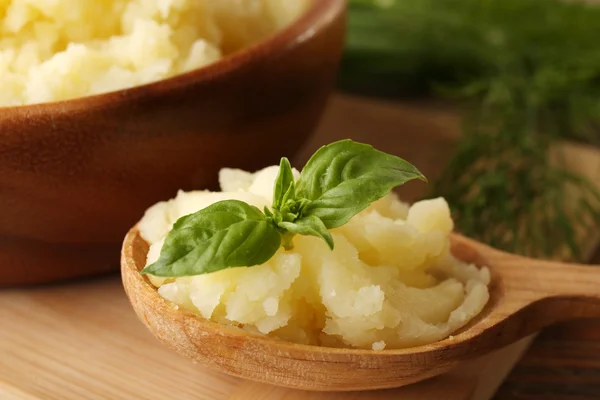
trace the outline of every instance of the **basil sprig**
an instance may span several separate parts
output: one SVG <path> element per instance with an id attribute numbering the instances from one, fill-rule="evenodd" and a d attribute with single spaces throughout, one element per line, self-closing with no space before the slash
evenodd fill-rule
<path id="1" fill-rule="evenodd" d="M 272 208 L 265 207 L 264 212 L 241 201 L 233 200 L 220 201 L 197 212 L 180 218 L 166 237 L 159 259 L 141 272 L 162 277 L 176 277 L 206 274 L 228 268 L 259 265 L 268 261 L 282 245 L 287 251 L 293 248 L 294 235 L 308 235 L 322 238 L 333 251 L 334 243 L 329 230 L 343 225 L 373 202 L 385 196 L 394 188 L 414 179 L 427 180 L 415 167 L 401 158 L 376 150 L 372 146 L 348 140 L 342 140 L 322 147 L 312 156 L 302 171 L 299 180 L 295 181 L 291 165 L 287 158 L 282 158 L 278 175 L 274 185 Z"/>

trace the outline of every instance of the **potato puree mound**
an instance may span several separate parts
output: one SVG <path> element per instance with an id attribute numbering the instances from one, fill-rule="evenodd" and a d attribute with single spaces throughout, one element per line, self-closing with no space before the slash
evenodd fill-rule
<path id="1" fill-rule="evenodd" d="M 208 319 L 298 343 L 338 347 L 370 348 L 377 350 L 408 347 L 430 343 L 447 337 L 479 313 L 488 300 L 489 270 L 460 262 L 449 253 L 449 234 L 453 228 L 448 205 L 442 198 L 417 202 L 411 208 L 403 203 L 392 193 L 357 215 L 346 225 L 331 231 L 336 248 L 332 252 L 322 239 L 296 235 L 293 250 L 287 252 L 281 248 L 269 262 L 260 266 L 229 269 L 206 275 L 173 279 L 150 277 L 161 296 Z M 221 200 L 230 199 L 241 200 L 260 208 L 270 203 L 279 166 L 273 166 L 253 174 L 238 170 L 223 169 L 220 174 L 222 192 L 199 191 L 186 193 L 180 192 L 175 199 L 157 204 L 148 210 L 140 225 L 141 236 L 151 244 L 147 265 L 157 260 L 165 237 L 177 219 Z"/>
<path id="2" fill-rule="evenodd" d="M 218 60 L 224 55 L 259 41 L 289 23 L 306 9 L 308 0 L 0 0 L 0 106 L 17 105 L 61 100 L 126 88 L 151 82 L 206 65 Z"/>

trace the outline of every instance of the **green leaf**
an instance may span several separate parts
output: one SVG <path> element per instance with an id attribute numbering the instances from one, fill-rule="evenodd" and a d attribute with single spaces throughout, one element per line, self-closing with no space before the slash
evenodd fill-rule
<path id="1" fill-rule="evenodd" d="M 275 217 L 273 212 L 271 212 L 267 206 L 266 207 L 265 205 L 263 210 L 265 215 L 269 218 L 273 218 Z"/>
<path id="2" fill-rule="evenodd" d="M 276 179 L 274 187 L 273 203 L 272 207 L 276 210 L 281 210 L 282 205 L 286 204 L 288 200 L 293 200 L 295 197 L 295 181 L 291 165 L 287 158 L 284 157 L 281 159 L 279 173 Z"/>
<path id="3" fill-rule="evenodd" d="M 256 208 L 238 200 L 227 200 L 218 202 L 195 213 L 181 218 L 177 221 L 165 241 L 158 261 L 144 269 L 141 273 L 164 277 L 174 277 L 200 275 L 217 271 L 227 268 L 258 265 L 265 263 L 275 254 L 281 243 L 281 236 L 274 223 Z"/>
<path id="4" fill-rule="evenodd" d="M 365 209 L 373 202 L 385 196 L 394 188 L 414 179 L 427 180 L 416 167 L 401 158 L 376 150 L 372 146 L 355 142 L 351 140 L 342 140 L 323 147 L 314 154 L 302 171 L 300 178 L 296 184 L 296 196 L 312 201 L 304 210 L 302 217 L 314 216 L 319 218 L 328 230 L 343 225 L 359 212 Z"/>
<path id="5" fill-rule="evenodd" d="M 292 222 L 282 222 L 278 224 L 278 226 L 294 234 L 306 235 L 318 237 L 324 240 L 332 251 L 334 248 L 334 244 L 333 239 L 322 221 L 317 216 L 308 216 Z"/>
<path id="6" fill-rule="evenodd" d="M 372 202 L 388 193 L 393 187 L 415 178 L 425 179 L 414 166 L 401 159 L 378 151 L 367 145 L 345 140 L 322 148 L 313 156 L 303 171 L 297 187 L 290 163 L 286 158 L 282 158 L 279 173 L 274 186 L 272 210 L 265 206 L 264 212 L 241 201 L 229 200 L 218 202 L 193 214 L 180 218 L 166 238 L 158 261 L 144 269 L 141 273 L 164 277 L 192 276 L 215 272 L 227 268 L 259 265 L 268 261 L 282 245 L 287 249 L 293 248 L 292 238 L 298 234 L 319 237 L 333 250 L 334 242 L 327 229 L 341 225 Z"/>

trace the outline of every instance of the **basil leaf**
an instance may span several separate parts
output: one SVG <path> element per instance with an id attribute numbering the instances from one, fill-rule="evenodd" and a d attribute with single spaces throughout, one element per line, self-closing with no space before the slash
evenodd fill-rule
<path id="1" fill-rule="evenodd" d="M 345 224 L 355 215 L 366 208 L 373 202 L 385 196 L 394 188 L 414 179 L 427 180 L 416 167 L 401 158 L 376 150 L 372 146 L 355 142 L 351 140 L 342 140 L 320 148 L 311 158 L 302 171 L 301 176 L 296 185 L 296 197 L 312 200 L 304 211 L 303 216 L 313 216 L 321 219 L 327 229 L 332 229 Z"/>
<path id="2" fill-rule="evenodd" d="M 397 157 L 378 151 L 371 146 L 347 140 L 343 140 L 321 148 L 311 158 L 296 183 L 288 158 L 282 158 L 278 175 L 273 190 L 273 208 L 264 207 L 264 213 L 257 208 L 236 200 L 221 201 L 195 213 L 180 218 L 166 237 L 159 259 L 144 269 L 141 273 L 164 277 L 194 276 L 213 272 L 228 268 L 259 265 L 268 261 L 282 245 L 287 249 L 293 248 L 293 237 L 298 234 L 319 237 L 333 250 L 334 242 L 328 230 L 343 225 L 357 213 L 388 193 L 395 187 L 413 179 L 427 180 L 413 165 Z"/>
<path id="3" fill-rule="evenodd" d="M 291 165 L 287 158 L 284 157 L 281 159 L 279 172 L 275 182 L 274 188 L 273 203 L 272 205 L 274 209 L 279 210 L 289 200 L 295 199 L 295 181 Z"/>
<path id="4" fill-rule="evenodd" d="M 282 222 L 277 225 L 289 232 L 296 234 L 315 236 L 324 240 L 332 251 L 334 248 L 334 242 L 329 232 L 321 220 L 314 216 L 308 216 L 292 222 Z"/>
<path id="5" fill-rule="evenodd" d="M 166 238 L 158 261 L 144 269 L 141 273 L 164 277 L 174 277 L 200 275 L 221 270 L 226 268 L 259 265 L 269 260 L 276 252 L 281 244 L 281 236 L 274 223 L 256 208 L 240 201 L 226 200 L 214 204 L 193 214 L 180 218 Z"/>

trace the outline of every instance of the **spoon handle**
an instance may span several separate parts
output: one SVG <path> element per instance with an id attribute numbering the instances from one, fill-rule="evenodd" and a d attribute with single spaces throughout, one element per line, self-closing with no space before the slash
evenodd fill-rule
<path id="1" fill-rule="evenodd" d="M 461 236 L 457 235 L 454 239 L 454 245 L 457 252 L 476 264 L 489 266 L 492 274 L 492 283 L 499 282 L 501 286 L 504 299 L 503 310 L 507 316 L 528 306 L 535 305 L 534 319 L 550 323 L 579 318 L 600 318 L 600 266 L 565 263 L 533 259 L 504 252 Z"/>
<path id="2" fill-rule="evenodd" d="M 511 255 L 495 260 L 494 266 L 501 275 L 507 293 L 511 293 L 510 297 L 523 305 L 535 304 L 536 314 L 535 319 L 545 320 L 551 323 L 580 318 L 600 318 L 600 265 L 586 265 L 545 261 Z"/>
<path id="3" fill-rule="evenodd" d="M 537 290 L 546 294 L 550 297 L 557 297 L 579 299 L 590 301 L 594 301 L 600 303 L 600 265 L 586 265 L 554 262 L 530 259 L 523 267 L 531 269 L 531 285 Z"/>
<path id="4" fill-rule="evenodd" d="M 581 318 L 600 318 L 600 266 L 587 266 L 538 260 L 530 260 L 522 267 L 530 270 L 528 284 L 541 295 L 541 308 L 548 313 L 548 317 L 558 322 L 566 320 Z"/>

